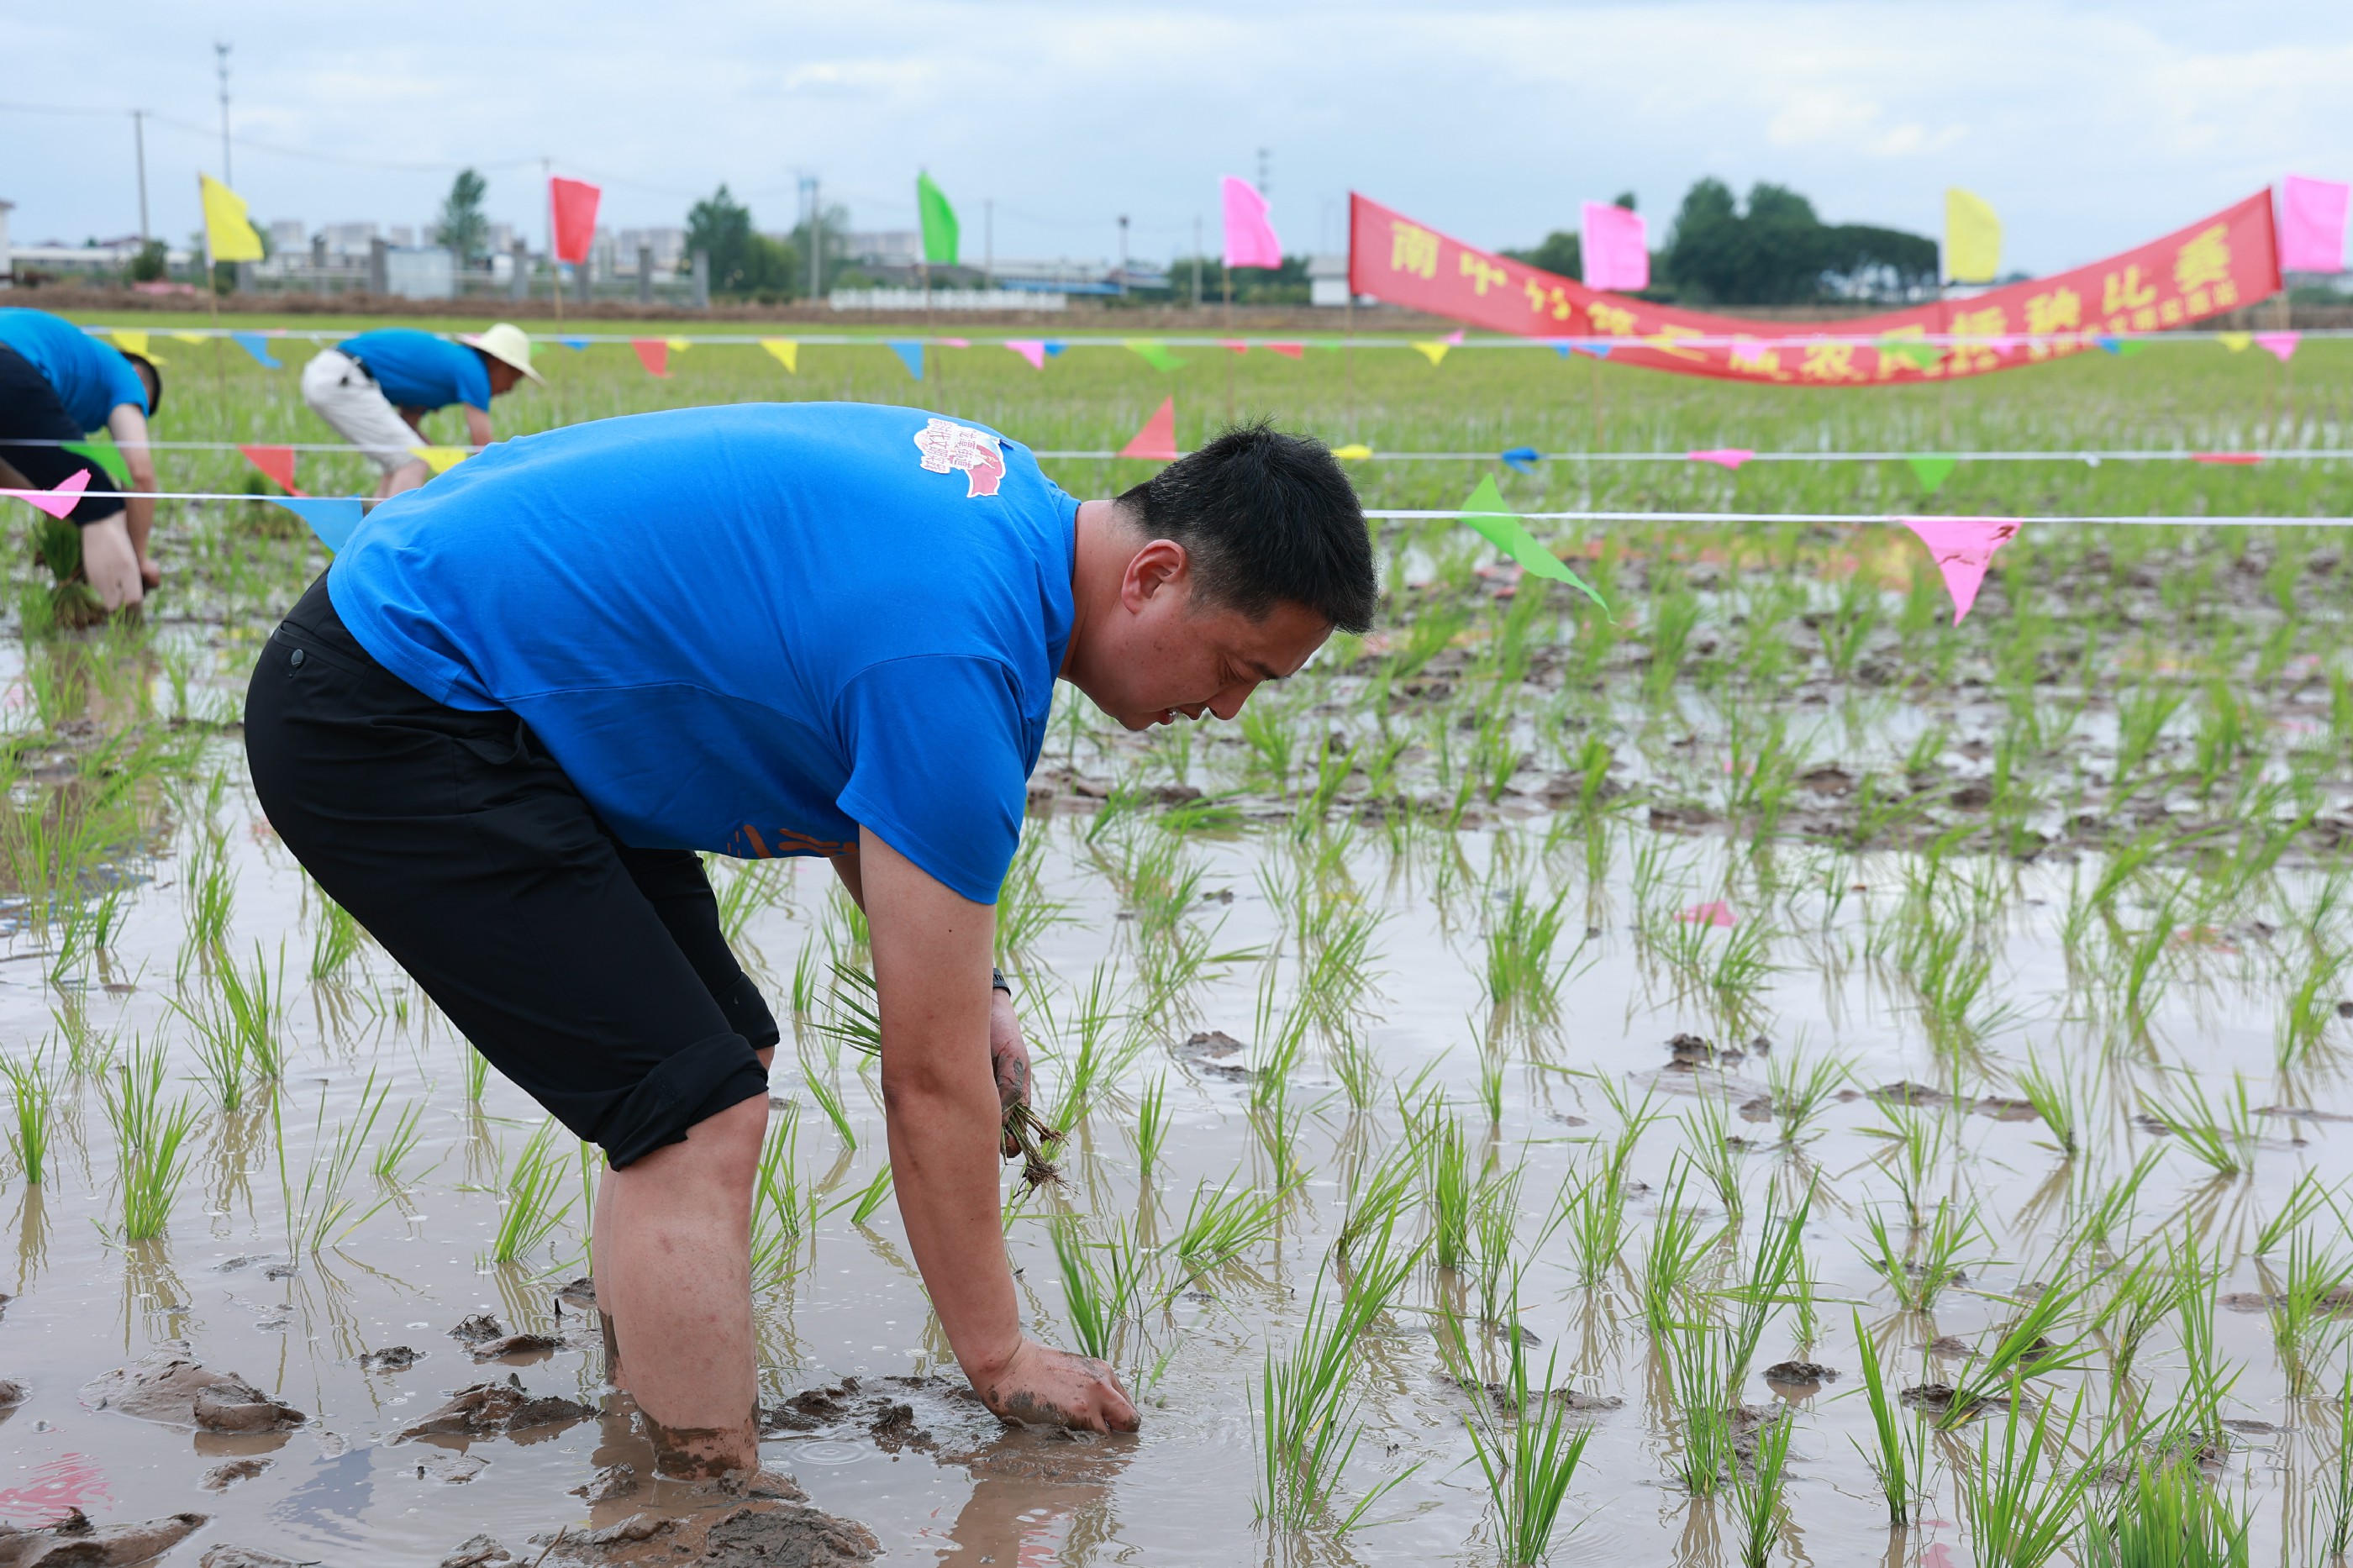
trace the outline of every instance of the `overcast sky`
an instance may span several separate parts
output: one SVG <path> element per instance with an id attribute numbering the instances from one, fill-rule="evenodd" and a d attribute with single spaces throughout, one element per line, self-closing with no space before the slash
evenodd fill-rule
<path id="1" fill-rule="evenodd" d="M 1578 203 L 1632 189 L 1657 237 L 1696 176 L 1792 184 L 1827 217 L 1937 232 L 1946 184 L 1985 195 L 2006 221 L 2005 265 L 2041 272 L 2090 259 L 2175 227 L 2292 172 L 2353 179 L 2353 4 L 2307 3 L 1668 4 L 1521 5 L 1202 0 L 1181 5 L 862 0 L 857 5 L 586 0 L 557 5 L 407 9 L 274 2 L 206 6 L 111 0 L 104 5 L 0 7 L 0 199 L 14 200 L 16 243 L 136 232 L 137 197 L 129 109 L 153 110 L 146 148 L 153 228 L 177 242 L 197 224 L 195 174 L 221 171 L 213 42 L 230 42 L 235 184 L 260 220 L 427 222 L 457 167 L 471 163 L 490 178 L 490 215 L 543 233 L 541 165 L 605 184 L 607 225 L 680 223 L 691 200 L 725 180 L 769 229 L 791 226 L 798 177 L 814 174 L 860 228 L 913 226 L 914 172 L 927 166 L 963 212 L 968 260 L 979 258 L 984 199 L 991 199 L 997 257 L 1113 257 L 1124 212 L 1141 259 L 1189 249 L 1197 218 L 1214 240 L 1218 175 L 1254 175 L 1268 148 L 1274 218 L 1288 250 L 1336 248 L 1351 187 L 1487 247 L 1530 243 L 1574 220 Z M 102 117 L 29 112 L 26 105 L 108 110 Z"/>

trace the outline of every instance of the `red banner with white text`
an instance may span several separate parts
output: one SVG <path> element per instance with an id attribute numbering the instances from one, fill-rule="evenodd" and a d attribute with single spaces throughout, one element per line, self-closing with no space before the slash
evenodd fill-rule
<path id="1" fill-rule="evenodd" d="M 2271 196 L 2266 190 L 2179 231 L 2108 259 L 2040 279 L 1881 314 L 1820 323 L 1769 322 L 1703 313 L 1607 293 L 1459 242 L 1357 194 L 1351 195 L 1350 287 L 1355 292 L 1502 332 L 1548 340 L 1644 367 L 1741 380 L 1848 386 L 1950 379 L 2035 363 L 2093 348 L 2103 336 L 2158 331 L 2192 322 L 2269 297 L 2280 289 Z"/>

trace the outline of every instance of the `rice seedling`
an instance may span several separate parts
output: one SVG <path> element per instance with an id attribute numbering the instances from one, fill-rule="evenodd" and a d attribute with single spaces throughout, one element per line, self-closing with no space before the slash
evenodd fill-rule
<path id="1" fill-rule="evenodd" d="M 1140 1098 L 1135 1139 L 1140 1174 L 1148 1185 L 1164 1149 L 1172 1117 L 1166 1100 L 1167 1080 L 1164 1073 L 1144 1089 Z"/>
<path id="2" fill-rule="evenodd" d="M 1543 1386 L 1530 1387 L 1525 1335 L 1512 1334 L 1507 1412 L 1498 1412 L 1481 1384 L 1471 1381 L 1475 1413 L 1464 1421 L 1497 1514 L 1497 1542 L 1504 1563 L 1514 1568 L 1531 1568 L 1549 1557 L 1561 1510 L 1592 1436 L 1590 1426 L 1568 1431 L 1569 1400 L 1552 1392 L 1558 1353 L 1549 1356 Z"/>
<path id="3" fill-rule="evenodd" d="M 1974 1204 L 1957 1209 L 1950 1199 L 1940 1198 L 1926 1227 L 1914 1233 L 1912 1247 L 1900 1247 L 1894 1242 L 1878 1208 L 1871 1209 L 1865 1220 L 1871 1246 L 1862 1253 L 1865 1262 L 1885 1279 L 1900 1304 L 1907 1310 L 1928 1310 L 1947 1287 L 1963 1277 L 1973 1241 L 1984 1235 Z"/>
<path id="4" fill-rule="evenodd" d="M 1345 1260 L 1356 1242 L 1393 1223 L 1402 1213 L 1423 1168 L 1420 1143 L 1410 1138 L 1392 1147 L 1368 1173 L 1358 1168 L 1351 1184 L 1348 1206 L 1335 1244 L 1335 1256 Z"/>
<path id="5" fill-rule="evenodd" d="M 492 1263 L 515 1263 L 546 1240 L 571 1212 L 572 1199 L 556 1207 L 555 1200 L 566 1177 L 565 1162 L 554 1154 L 553 1140 L 558 1124 L 552 1121 L 543 1121 L 511 1161 L 501 1160 L 499 1185 L 501 1212 L 490 1255 Z"/>
<path id="6" fill-rule="evenodd" d="M 1968 1419 L 2005 1383 L 2014 1391 L 2025 1382 L 2080 1368 L 2090 1360 L 2085 1335 L 2059 1338 L 2063 1326 L 2091 1289 L 2093 1281 L 2087 1280 L 2070 1286 L 2049 1286 L 2031 1300 L 2024 1310 L 1967 1364 L 1938 1425 L 1947 1429 Z"/>
<path id="7" fill-rule="evenodd" d="M 2226 1503 L 2193 1461 L 2178 1458 L 2157 1464 L 2139 1459 L 2108 1510 L 2091 1510 L 2084 1523 L 2082 1559 L 2086 1568 L 2248 1568 L 2251 1514 Z"/>
<path id="8" fill-rule="evenodd" d="M 421 1122 L 426 1102 L 420 1099 L 406 1100 L 385 1136 L 376 1142 L 371 1159 L 371 1170 L 376 1180 L 387 1185 L 397 1187 L 410 1184 L 404 1167 L 421 1142 Z"/>
<path id="9" fill-rule="evenodd" d="M 1076 1045 L 1068 1054 L 1068 1069 L 1062 1076 L 1060 1097 L 1048 1120 L 1064 1129 L 1073 1128 L 1084 1120 L 1092 1104 L 1126 1068 L 1146 1043 L 1141 1036 L 1131 1033 L 1124 1039 L 1114 1038 L 1113 1027 L 1123 1017 L 1109 964 L 1098 964 L 1092 973 L 1088 989 L 1081 998 L 1072 1024 Z"/>
<path id="10" fill-rule="evenodd" d="M 1774 1112 L 1786 1143 L 1797 1144 L 1851 1076 L 1846 1063 L 1835 1058 L 1802 1057 L 1795 1051 L 1785 1051 L 1768 1058 L 1767 1079 Z"/>
<path id="11" fill-rule="evenodd" d="M 1685 1157 L 1706 1177 L 1729 1219 L 1737 1221 L 1746 1211 L 1741 1178 L 1742 1149 L 1731 1140 L 1724 1100 L 1703 1095 L 1693 1110 L 1680 1119 L 1686 1131 L 1683 1145 Z"/>
<path id="12" fill-rule="evenodd" d="M 8 1125 L 9 1149 L 28 1186 L 43 1185 L 57 1082 L 46 1043 L 26 1056 L 0 1058 L 0 1075 L 5 1076 L 13 1097 L 13 1116 Z"/>
<path id="13" fill-rule="evenodd" d="M 1335 1302 L 1328 1295 L 1321 1274 L 1293 1347 L 1280 1355 L 1270 1346 L 1253 1405 L 1261 1465 L 1257 1507 L 1258 1516 L 1289 1531 L 1345 1534 L 1360 1525 L 1367 1509 L 1419 1468 L 1418 1464 L 1381 1479 L 1343 1510 L 1340 1491 L 1362 1436 L 1354 1383 L 1356 1342 L 1388 1303 L 1419 1258 L 1419 1251 L 1399 1250 L 1387 1227 L 1361 1253 L 1347 1285 Z"/>
<path id="14" fill-rule="evenodd" d="M 1873 1448 L 1866 1451 L 1859 1442 L 1852 1444 L 1873 1470 L 1887 1504 L 1891 1528 L 1904 1528 L 1912 1521 L 1926 1467 L 1926 1423 L 1904 1410 L 1888 1391 L 1877 1344 L 1863 1327 L 1859 1310 L 1851 1314 L 1873 1423 Z"/>
<path id="15" fill-rule="evenodd" d="M 814 1196 L 801 1187 L 797 1159 L 798 1110 L 790 1103 L 771 1111 L 754 1178 L 751 1230 L 751 1277 L 755 1289 L 770 1289 L 790 1277 L 792 1258 L 798 1240 L 814 1226 Z"/>
<path id="16" fill-rule="evenodd" d="M 1230 1177 L 1212 1194 L 1205 1182 L 1198 1184 L 1185 1215 L 1166 1250 L 1178 1260 L 1180 1277 L 1164 1293 L 1170 1300 L 1206 1275 L 1274 1234 L 1289 1187 L 1265 1193 L 1250 1188 L 1232 1191 Z"/>
<path id="17" fill-rule="evenodd" d="M 1514 1246 L 1517 1233 L 1523 1170 L 1515 1168 L 1509 1172 L 1495 1172 L 1482 1182 L 1473 1201 L 1477 1284 L 1480 1291 L 1482 1321 L 1496 1328 L 1510 1328 L 1516 1341 L 1517 1270 L 1514 1264 Z M 1504 1293 L 1504 1280 L 1508 1271 L 1514 1288 L 1508 1299 Z"/>
<path id="18" fill-rule="evenodd" d="M 1340 1081 L 1351 1110 L 1360 1113 L 1370 1110 L 1377 1100 L 1381 1079 L 1380 1061 L 1363 1029 L 1353 1027 L 1340 1031 L 1329 1043 L 1328 1058 L 1332 1069 Z"/>
<path id="19" fill-rule="evenodd" d="M 321 903 L 320 918 L 313 931 L 313 946 L 308 975 L 313 982 L 335 978 L 361 949 L 361 929 L 353 915 L 313 886 Z"/>
<path id="20" fill-rule="evenodd" d="M 1109 1242 L 1090 1244 L 1081 1239 L 1075 1221 L 1065 1218 L 1051 1226 L 1051 1238 L 1073 1334 L 1085 1354 L 1105 1362 L 1114 1359 L 1119 1326 L 1131 1317 L 1142 1289 L 1141 1269 L 1135 1248 L 1124 1223 Z M 1106 1264 L 1100 1268 L 1089 1253 L 1102 1252 Z"/>
<path id="21" fill-rule="evenodd" d="M 839 1199 L 819 1213 L 819 1218 L 846 1207 L 851 1210 L 850 1222 L 853 1226 L 862 1226 L 892 1194 L 894 1185 L 894 1169 L 885 1161 L 865 1184 Z"/>
<path id="22" fill-rule="evenodd" d="M 1768 1194 L 1767 1205 L 1746 1279 L 1740 1286 L 1721 1294 L 1736 1309 L 1725 1334 L 1724 1368 L 1727 1390 L 1737 1390 L 1746 1381 L 1770 1316 L 1777 1307 L 1787 1304 L 1802 1259 L 1802 1232 L 1810 1214 L 1813 1193 L 1810 1185 L 1786 1216 L 1778 1212 L 1778 1193 Z"/>
<path id="23" fill-rule="evenodd" d="M 1783 1504 L 1788 1452 L 1796 1424 L 1795 1409 L 1785 1405 L 1767 1416 L 1757 1429 L 1750 1466 L 1735 1465 L 1731 1471 L 1736 1519 L 1740 1528 L 1740 1552 L 1743 1568 L 1765 1568 Z"/>
<path id="24" fill-rule="evenodd" d="M 1680 1484 L 1694 1497 L 1713 1497 L 1738 1464 L 1732 1426 L 1725 1407 L 1729 1385 L 1725 1371 L 1722 1342 L 1712 1325 L 1703 1321 L 1670 1322 L 1662 1334 L 1654 1331 L 1654 1343 L 1666 1366 L 1677 1441 L 1674 1466 Z"/>
<path id="25" fill-rule="evenodd" d="M 1474 1190 L 1461 1122 L 1451 1116 L 1440 1116 L 1424 1144 L 1423 1187 L 1431 1222 L 1430 1246 L 1434 1263 L 1442 1270 L 1461 1270 L 1470 1259 Z"/>
<path id="26" fill-rule="evenodd" d="M 167 1226 L 180 1180 L 184 1177 L 187 1141 L 196 1124 L 199 1108 L 186 1097 L 176 1098 L 167 1109 L 161 1100 L 164 1057 L 160 1049 L 133 1051 L 132 1059 L 107 1084 L 105 1105 L 118 1144 L 121 1239 L 133 1243 L 160 1236 Z"/>
<path id="27" fill-rule="evenodd" d="M 389 1084 L 378 1088 L 372 1069 L 352 1116 L 340 1120 L 331 1137 L 324 1125 L 325 1098 L 322 1094 L 314 1120 L 311 1154 L 298 1200 L 290 1191 L 287 1219 L 290 1250 L 318 1251 L 355 1227 L 390 1201 L 388 1194 L 345 1224 L 354 1205 L 343 1193 L 367 1152 L 368 1141 L 388 1098 Z M 279 1112 L 279 1101 L 272 1100 L 273 1119 Z"/>
<path id="28" fill-rule="evenodd" d="M 2343 1342 L 2348 1329 L 2335 1319 L 2331 1307 L 2343 1298 L 2348 1278 L 2353 1278 L 2353 1267 L 2299 1233 L 2291 1239 L 2282 1287 L 2273 1299 L 2270 1316 L 2274 1344 L 2292 1395 L 2306 1394 L 2312 1382 L 2311 1363 Z"/>
<path id="29" fill-rule="evenodd" d="M 731 944 L 740 942 L 754 917 L 765 909 L 776 907 L 788 892 L 791 873 L 788 862 L 772 859 L 733 862 L 733 870 L 716 880 L 715 900 L 723 937 Z M 712 867 L 716 858 L 705 856 L 706 869 Z"/>
<path id="30" fill-rule="evenodd" d="M 2184 1069 L 2177 1074 L 2177 1089 L 2171 1095 L 2150 1089 L 2143 1093 L 2147 1110 L 2170 1131 L 2177 1145 L 2211 1169 L 2217 1177 L 2235 1177 L 2251 1164 L 2258 1139 L 2253 1103 L 2243 1074 L 2234 1072 L 2232 1092 L 2219 1107 L 2210 1099 L 2196 1075 Z"/>
<path id="31" fill-rule="evenodd" d="M 804 1056 L 799 1062 L 805 1086 L 840 1139 L 845 1152 L 854 1152 L 857 1146 L 856 1131 L 848 1117 L 839 1096 L 830 1084 Z"/>
<path id="32" fill-rule="evenodd" d="M 2326 1554 L 2331 1562 L 2341 1562 L 2353 1545 L 2353 1369 L 2348 1369 L 2335 1404 L 2335 1451 L 2330 1463 L 2318 1480 L 2320 1495 L 2316 1504 L 2326 1522 Z"/>
<path id="33" fill-rule="evenodd" d="M 2275 1251 L 2282 1241 L 2326 1206 L 2334 1206 L 2332 1197 L 2312 1171 L 2303 1172 L 2278 1210 L 2261 1222 L 2253 1251 L 2259 1258 Z"/>
<path id="34" fill-rule="evenodd" d="M 2042 1568 L 2068 1545 L 2080 1528 L 2082 1501 L 2097 1472 L 2096 1467 L 2075 1463 L 2069 1450 L 2081 1423 L 2082 1396 L 2079 1393 L 2062 1425 L 2052 1430 L 2052 1405 L 2037 1401 L 2031 1420 L 2026 1419 L 2023 1395 L 2013 1386 L 1998 1449 L 1990 1433 L 1981 1434 L 1974 1464 L 1960 1467 L 1957 1477 L 1963 1520 L 1978 1562 L 1986 1568 Z"/>
<path id="35" fill-rule="evenodd" d="M 1645 1321 L 1654 1341 L 1663 1341 L 1688 1312 L 1689 1300 L 1704 1258 L 1715 1246 L 1721 1233 L 1703 1231 L 1697 1211 L 1684 1203 L 1689 1166 L 1679 1160 L 1662 1190 L 1644 1261 L 1641 1298 Z"/>
<path id="36" fill-rule="evenodd" d="M 2076 1081 L 2062 1073 L 2048 1072 L 2030 1047 L 2026 1068 L 2013 1071 L 2013 1081 L 2051 1134 L 2063 1158 L 2072 1159 L 2080 1152 L 2083 1118 L 2081 1091 Z"/>

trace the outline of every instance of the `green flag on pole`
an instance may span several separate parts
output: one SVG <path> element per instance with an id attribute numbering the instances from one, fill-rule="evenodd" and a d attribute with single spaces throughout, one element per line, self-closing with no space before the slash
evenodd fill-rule
<path id="1" fill-rule="evenodd" d="M 956 215 L 947 197 L 926 173 L 918 173 L 917 192 L 924 262 L 933 266 L 956 266 L 958 259 L 960 228 Z"/>

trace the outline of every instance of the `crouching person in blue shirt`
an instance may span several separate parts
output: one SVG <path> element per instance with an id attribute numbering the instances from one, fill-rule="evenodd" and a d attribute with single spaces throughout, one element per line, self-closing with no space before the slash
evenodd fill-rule
<path id="1" fill-rule="evenodd" d="M 30 309 L 0 310 L 0 485 L 52 490 L 83 474 L 85 493 L 68 515 L 79 531 L 81 574 L 108 612 L 140 606 L 146 590 L 160 585 L 161 573 L 149 552 L 156 485 L 146 420 L 161 406 L 161 374 L 151 359 L 113 347 L 59 317 Z M 111 436 L 132 479 L 127 497 L 107 468 L 94 458 L 67 447 L 102 428 Z"/>
<path id="2" fill-rule="evenodd" d="M 420 428 L 424 416 L 455 404 L 463 407 L 470 447 L 483 448 L 494 439 L 489 411 L 491 397 L 510 391 L 525 378 L 544 383 L 532 365 L 529 336 L 512 323 L 498 323 L 480 334 L 461 335 L 455 342 L 417 329 L 387 328 L 362 333 L 318 354 L 305 366 L 301 382 L 304 401 L 322 420 L 379 466 L 383 476 L 375 492 L 378 500 L 424 484 L 433 470 L 415 449 L 427 443 Z"/>
<path id="3" fill-rule="evenodd" d="M 1261 682 L 1294 674 L 1335 628 L 1366 629 L 1378 595 L 1368 531 L 1347 479 L 1321 444 L 1253 426 L 1230 431 L 1116 500 L 1075 500 L 1045 478 L 1029 450 L 984 427 L 895 406 L 751 404 L 617 417 L 510 441 L 375 510 L 271 637 L 249 686 L 245 732 L 257 794 L 283 842 L 499 1069 L 608 1161 L 595 1210 L 596 1293 L 615 1354 L 607 1374 L 632 1396 L 666 1470 L 711 1478 L 756 1466 L 755 1373 L 747 1237 L 778 1025 L 727 945 L 699 854 L 824 857 L 870 921 L 890 1159 L 906 1237 L 947 1341 L 981 1400 L 1005 1418 L 1098 1431 L 1134 1431 L 1139 1417 L 1109 1366 L 1027 1338 L 1000 1226 L 1000 1122 L 1030 1083 L 1019 1020 L 991 969 L 996 898 L 1013 858 L 1058 678 L 1130 729 L 1238 714 Z"/>

